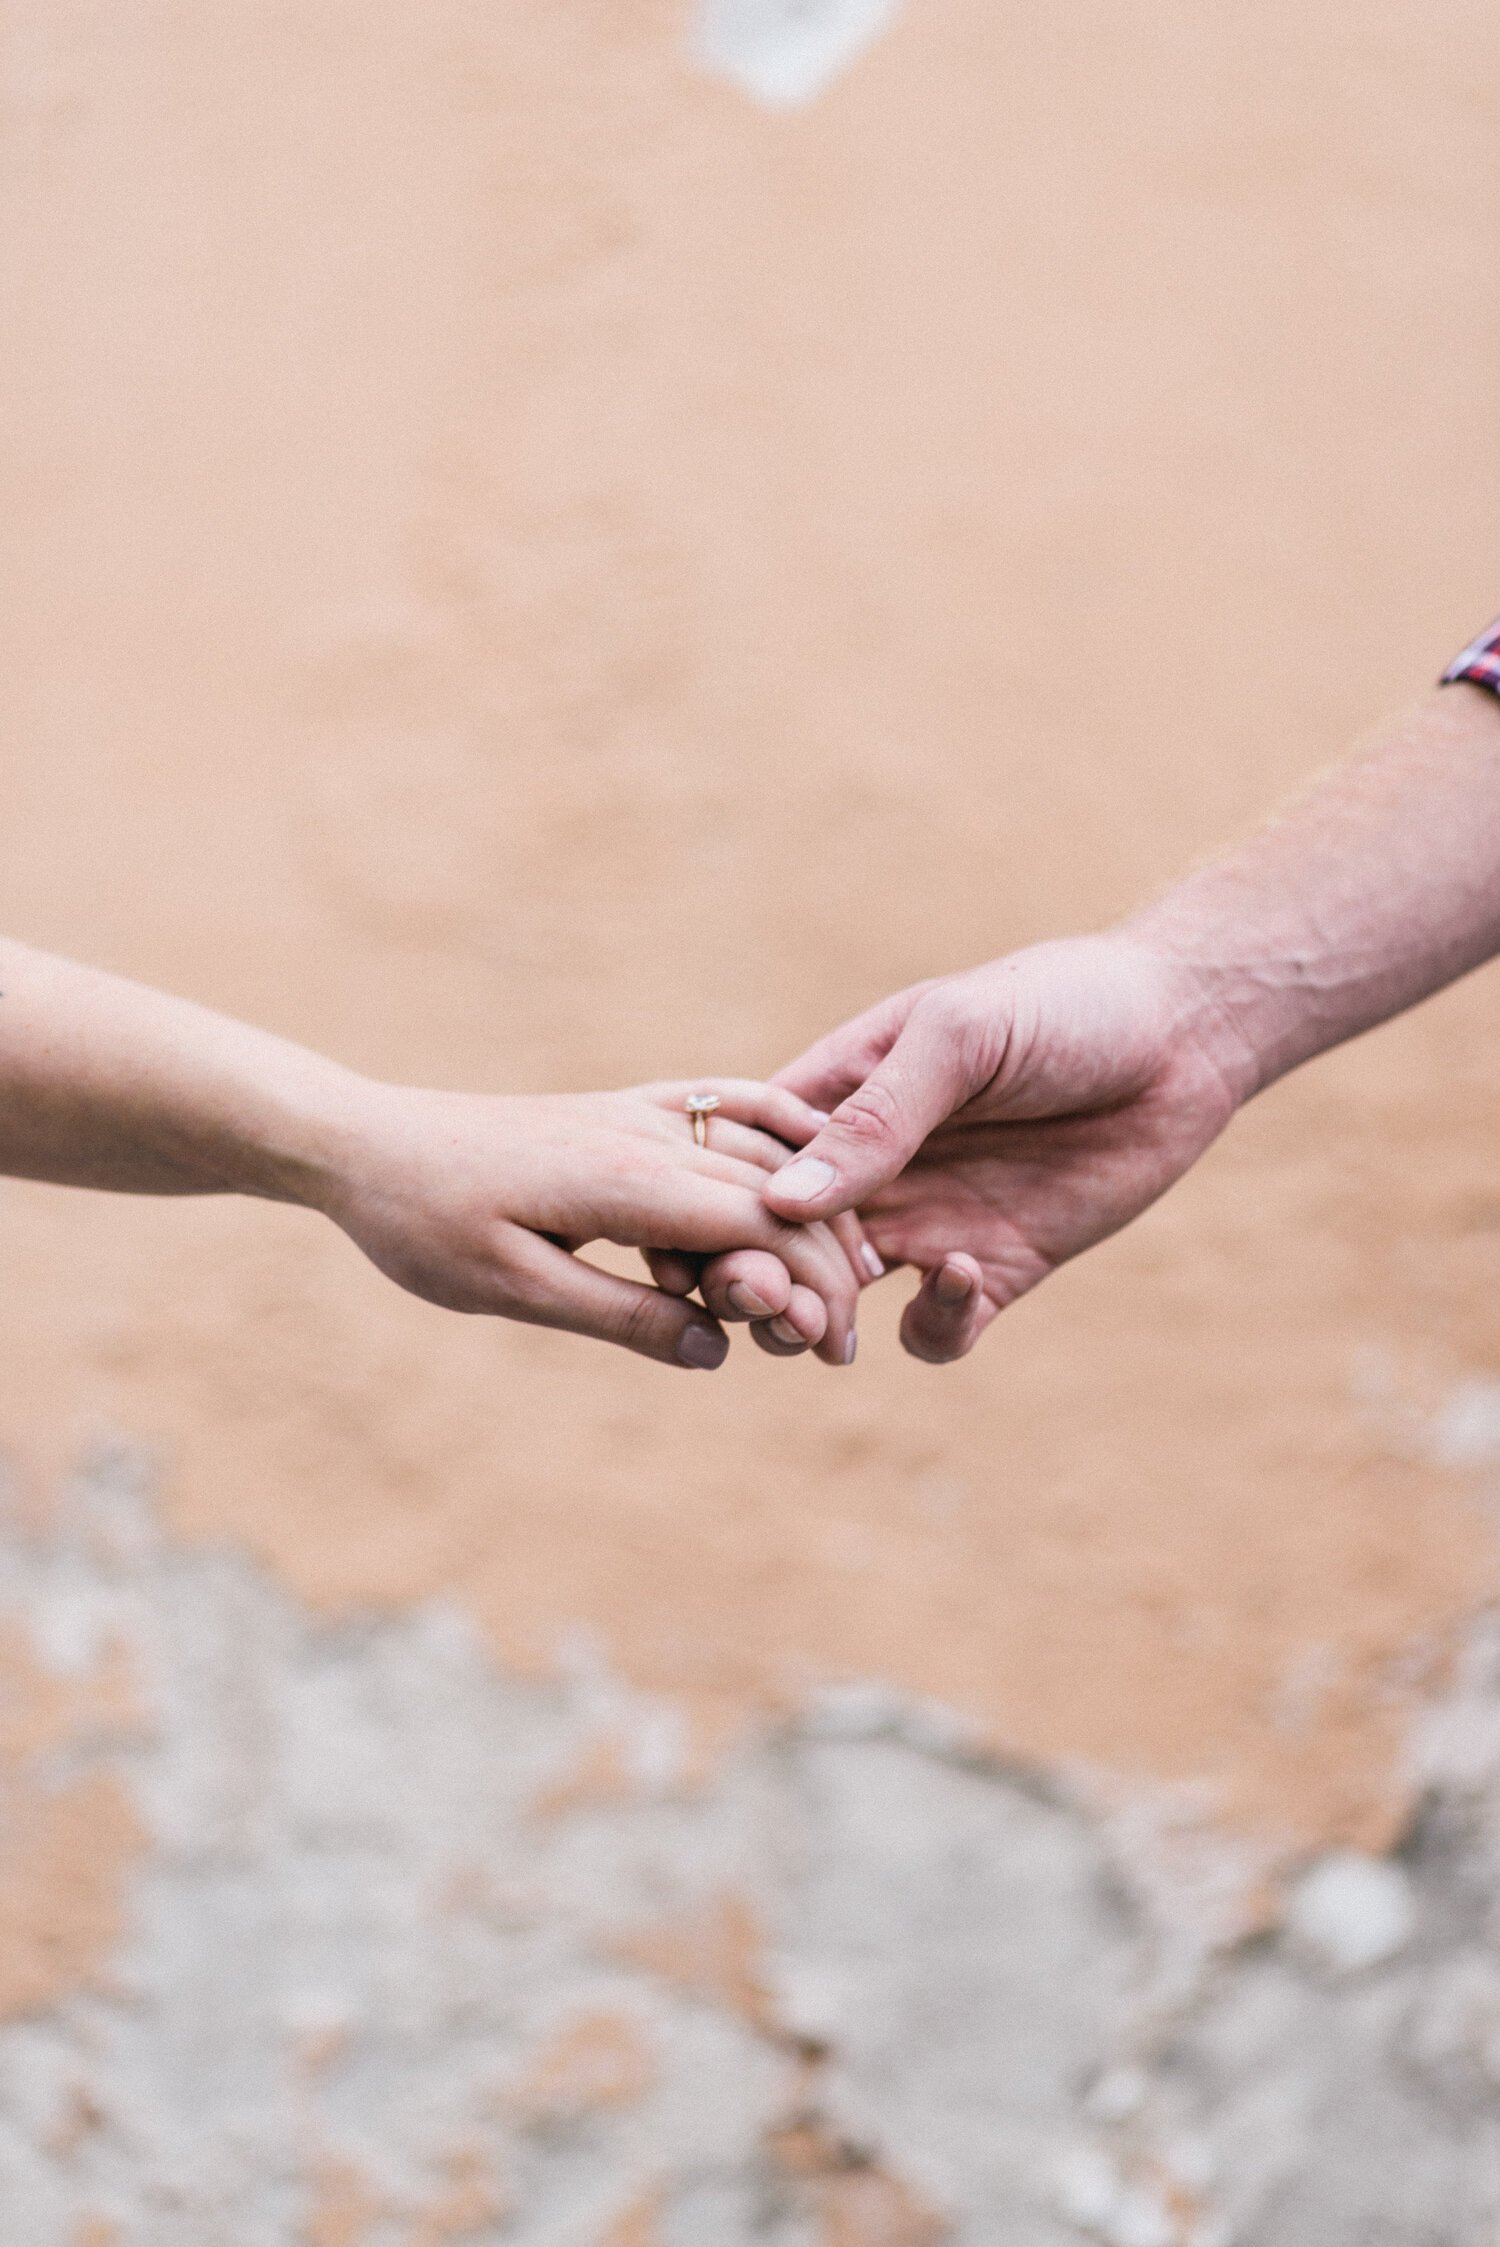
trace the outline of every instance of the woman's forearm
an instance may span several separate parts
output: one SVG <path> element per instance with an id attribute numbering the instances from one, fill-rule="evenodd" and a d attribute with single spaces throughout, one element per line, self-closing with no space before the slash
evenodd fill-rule
<path id="1" fill-rule="evenodd" d="M 708 1369 L 723 1361 L 728 1337 L 703 1305 L 610 1274 L 566 1250 L 597 1239 L 688 1254 L 691 1266 L 732 1251 L 747 1300 L 724 1311 L 768 1327 L 779 1355 L 811 1346 L 831 1365 L 851 1361 L 858 1285 L 849 1245 L 824 1226 L 787 1226 L 765 1209 L 760 1190 L 767 1169 L 815 1131 L 819 1118 L 790 1092 L 739 1080 L 710 1079 L 714 1113 L 701 1140 L 684 1107 L 692 1082 L 554 1099 L 440 1093 L 379 1083 L 292 1043 L 163 993 L 0 939 L 0 1173 L 59 1184 L 150 1194 L 238 1193 L 307 1204 L 330 1216 L 389 1277 L 433 1303 L 591 1334 L 667 1364 Z"/>
<path id="2" fill-rule="evenodd" d="M 284 1200 L 314 1200 L 363 1080 L 311 1051 L 191 1003 L 6 940 L 0 940 L 0 1172 L 56 1183 L 155 1194 L 237 1192 Z"/>
<path id="3" fill-rule="evenodd" d="M 1121 933 L 1190 967 L 1203 998 L 1199 1035 L 1211 1045 L 1241 1099 L 1307 1059 L 1399 1012 L 1500 952 L 1500 699 L 1478 687 L 1461 684 L 1441 689 L 1379 731 L 1359 754 L 1327 774 L 1246 842 L 1198 869 L 1126 923 Z"/>

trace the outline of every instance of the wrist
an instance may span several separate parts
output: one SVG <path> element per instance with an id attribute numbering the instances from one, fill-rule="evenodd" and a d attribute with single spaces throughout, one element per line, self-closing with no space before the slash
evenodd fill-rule
<path id="1" fill-rule="evenodd" d="M 1268 977 L 1256 963 L 1227 957 L 1212 931 L 1178 908 L 1170 898 L 1133 916 L 1116 929 L 1118 939 L 1149 955 L 1165 975 L 1174 1041 L 1198 1053 L 1222 1083 L 1236 1110 L 1273 1080 L 1287 1064 L 1279 1059 L 1284 1041 L 1276 977 Z"/>
<path id="2" fill-rule="evenodd" d="M 225 1183 L 231 1190 L 329 1213 L 371 1132 L 382 1086 L 314 1053 L 294 1051 L 280 1070 L 256 1086 L 255 1096 L 239 1109 L 225 1148 Z"/>

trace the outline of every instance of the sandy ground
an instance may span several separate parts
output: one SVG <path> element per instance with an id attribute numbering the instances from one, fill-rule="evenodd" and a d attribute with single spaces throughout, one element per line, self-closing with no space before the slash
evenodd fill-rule
<path id="1" fill-rule="evenodd" d="M 194 994 L 393 1076 L 478 1087 L 577 1087 L 701 1069 L 768 1070 L 841 1015 L 913 977 L 1110 917 L 1247 819 L 1428 679 L 1500 598 L 1491 463 L 1500 397 L 1500 66 L 1479 0 L 1017 10 L 925 0 L 813 106 L 775 116 L 690 66 L 676 5 L 500 10 L 379 0 L 292 10 L 8 0 L 3 92 L 4 920 L 19 935 Z M 1444 1444 L 1455 1385 L 1500 1375 L 1500 981 L 1492 973 L 1269 1096 L 1165 1207 L 1011 1314 L 970 1363 L 936 1374 L 896 1350 L 897 1279 L 870 1306 L 852 1374 L 735 1355 L 702 1383 L 551 1336 L 454 1320 L 396 1294 L 310 1217 L 235 1203 L 150 1207 L 10 1184 L 1 1194 L 0 1429 L 40 1505 L 67 1464 L 117 1434 L 157 1451 L 177 1536 L 238 1540 L 327 1610 L 459 1595 L 508 1666 L 541 1675 L 582 1628 L 627 1676 L 690 1707 L 703 1748 L 829 1679 L 877 1676 L 960 1709 L 1008 1753 L 1205 1789 L 1219 1816 L 1290 1845 L 1387 1842 L 1406 1812 L 1409 1716 L 1463 1622 L 1500 1588 L 1484 1436 Z"/>

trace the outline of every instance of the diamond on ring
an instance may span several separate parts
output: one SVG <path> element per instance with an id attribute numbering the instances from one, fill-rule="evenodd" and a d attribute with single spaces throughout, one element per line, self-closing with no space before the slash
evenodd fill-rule
<path id="1" fill-rule="evenodd" d="M 695 1093 L 687 1096 L 684 1104 L 686 1112 L 691 1118 L 695 1144 L 700 1147 L 706 1146 L 706 1131 L 707 1117 L 721 1107 L 721 1096 L 711 1093 Z"/>

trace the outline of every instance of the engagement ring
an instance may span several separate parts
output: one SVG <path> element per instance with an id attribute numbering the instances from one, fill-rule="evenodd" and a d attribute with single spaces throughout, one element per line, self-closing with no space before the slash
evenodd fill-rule
<path id="1" fill-rule="evenodd" d="M 695 1144 L 700 1147 L 706 1146 L 706 1133 L 707 1117 L 721 1106 L 720 1096 L 710 1093 L 696 1093 L 688 1095 L 684 1103 L 686 1112 L 691 1118 Z"/>

